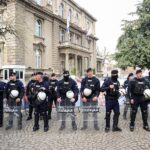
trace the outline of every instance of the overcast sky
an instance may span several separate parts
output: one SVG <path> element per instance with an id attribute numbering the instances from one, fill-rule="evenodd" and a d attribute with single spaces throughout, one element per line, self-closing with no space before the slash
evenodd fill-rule
<path id="1" fill-rule="evenodd" d="M 121 29 L 122 20 L 127 19 L 131 19 L 132 17 L 128 15 L 131 12 L 135 12 L 136 10 L 136 5 L 140 2 L 142 2 L 142 0 L 73 0 L 75 1 L 81 6 L 88 10 L 92 15 L 96 17 L 98 21 L 96 27 L 97 36 L 99 39 L 98 45 L 101 50 L 104 46 L 105 47 L 111 52 L 115 52 L 118 37 L 120 36 L 122 32 Z"/>

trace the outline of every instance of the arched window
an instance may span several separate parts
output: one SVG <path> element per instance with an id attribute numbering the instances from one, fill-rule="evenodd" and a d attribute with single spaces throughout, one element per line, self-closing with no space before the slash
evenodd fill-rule
<path id="1" fill-rule="evenodd" d="M 35 27 L 36 25 L 35 29 L 36 28 L 35 32 L 37 33 L 34 33 L 38 36 L 42 36 L 42 23 L 40 19 L 38 19 L 37 18 L 36 23 Z"/>
<path id="2" fill-rule="evenodd" d="M 72 11 L 73 10 L 69 9 L 69 16 L 71 18 L 69 18 L 71 22 L 72 16 Z"/>
<path id="3" fill-rule="evenodd" d="M 87 30 L 91 29 L 90 28 L 90 24 L 88 20 L 87 22 Z"/>
<path id="4" fill-rule="evenodd" d="M 59 10 L 60 8 L 59 13 L 62 18 L 63 16 L 64 18 L 64 4 L 62 3 L 61 2 L 60 6 Z"/>
<path id="5" fill-rule="evenodd" d="M 75 21 L 78 25 L 79 21 L 79 17 L 78 13 L 76 13 L 75 20 Z"/>
<path id="6" fill-rule="evenodd" d="M 40 49 L 36 49 L 35 53 L 36 61 L 36 69 L 41 69 L 42 67 L 42 51 Z"/>
<path id="7" fill-rule="evenodd" d="M 65 40 L 65 30 L 64 29 L 60 29 L 60 42 L 64 42 Z"/>

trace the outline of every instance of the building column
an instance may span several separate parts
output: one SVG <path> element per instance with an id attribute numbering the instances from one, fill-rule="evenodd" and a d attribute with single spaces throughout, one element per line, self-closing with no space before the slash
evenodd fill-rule
<path id="1" fill-rule="evenodd" d="M 69 70 L 69 53 L 66 53 L 65 56 L 65 69 L 68 70 Z"/>
<path id="2" fill-rule="evenodd" d="M 84 74 L 84 57 L 82 55 L 82 77 Z"/>
<path id="3" fill-rule="evenodd" d="M 76 71 L 76 75 L 78 75 L 78 64 L 77 55 L 75 55 L 75 65 Z"/>

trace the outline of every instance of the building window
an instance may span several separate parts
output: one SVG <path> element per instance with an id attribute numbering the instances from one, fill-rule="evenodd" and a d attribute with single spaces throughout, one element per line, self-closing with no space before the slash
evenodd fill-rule
<path id="1" fill-rule="evenodd" d="M 60 4 L 59 13 L 62 18 L 64 17 L 64 4 L 62 3 Z"/>
<path id="2" fill-rule="evenodd" d="M 90 28 L 90 24 L 88 20 L 87 23 L 86 27 L 87 25 L 87 30 L 91 29 Z"/>
<path id="3" fill-rule="evenodd" d="M 62 29 L 60 31 L 60 42 L 64 42 L 65 40 L 65 31 L 66 30 Z"/>
<path id="4" fill-rule="evenodd" d="M 73 35 L 74 37 L 73 33 L 70 33 L 70 42 L 73 43 Z"/>
<path id="5" fill-rule="evenodd" d="M 80 36 L 76 35 L 76 44 L 79 44 L 79 37 Z"/>
<path id="6" fill-rule="evenodd" d="M 77 35 L 76 34 L 76 39 L 75 44 L 80 45 L 81 45 L 81 36 Z"/>
<path id="7" fill-rule="evenodd" d="M 36 59 L 36 69 L 41 69 L 42 67 L 42 51 L 40 49 L 36 49 L 35 53 Z"/>
<path id="8" fill-rule="evenodd" d="M 88 42 L 88 47 L 90 50 L 91 46 L 91 40 L 86 41 Z"/>
<path id="9" fill-rule="evenodd" d="M 35 29 L 35 34 L 40 37 L 42 36 L 42 23 L 40 19 L 37 19 L 36 22 L 35 26 L 36 30 Z"/>
<path id="10" fill-rule="evenodd" d="M 79 22 L 79 16 L 77 12 L 75 18 L 75 23 L 78 24 Z"/>
<path id="11" fill-rule="evenodd" d="M 85 69 L 89 68 L 89 59 L 90 58 L 86 57 L 84 59 L 84 69 L 87 70 Z"/>
<path id="12" fill-rule="evenodd" d="M 101 70 L 101 62 L 99 61 L 97 61 L 97 72 L 100 72 Z"/>
<path id="13" fill-rule="evenodd" d="M 72 11 L 73 10 L 69 9 L 69 16 L 71 18 L 69 18 L 71 22 L 72 18 Z"/>
<path id="14" fill-rule="evenodd" d="M 35 0 L 38 5 L 41 5 L 41 0 Z"/>

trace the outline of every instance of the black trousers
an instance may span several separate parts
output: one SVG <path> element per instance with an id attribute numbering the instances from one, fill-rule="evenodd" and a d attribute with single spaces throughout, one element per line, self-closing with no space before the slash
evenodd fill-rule
<path id="1" fill-rule="evenodd" d="M 33 118 L 32 117 L 33 111 L 33 102 L 34 100 L 33 99 L 29 99 L 29 117 Z"/>
<path id="2" fill-rule="evenodd" d="M 52 96 L 54 97 L 49 97 L 48 100 L 49 101 L 48 104 L 48 116 L 51 116 L 53 103 L 54 102 L 56 108 L 57 106 L 57 96 Z"/>
<path id="3" fill-rule="evenodd" d="M 130 125 L 133 126 L 135 125 L 135 121 L 138 108 L 139 107 L 140 107 L 142 116 L 143 124 L 143 126 L 147 126 L 148 124 L 147 119 L 148 121 L 148 106 L 147 102 L 141 99 L 142 100 L 138 100 L 134 99 L 134 104 L 131 105 L 131 120 Z"/>
<path id="4" fill-rule="evenodd" d="M 48 127 L 48 118 L 47 105 L 49 104 L 42 104 L 44 105 L 40 104 L 42 105 L 35 105 L 34 120 L 34 127 L 39 127 L 39 120 L 40 116 L 43 116 L 44 126 L 44 127 Z"/>
<path id="5" fill-rule="evenodd" d="M 4 96 L 0 95 L 0 125 L 3 125 L 3 97 Z"/>

